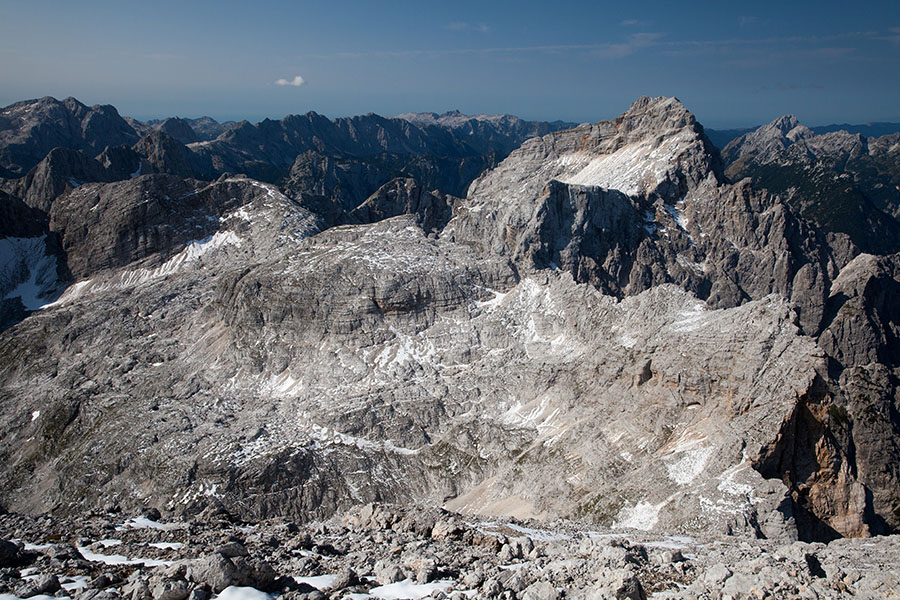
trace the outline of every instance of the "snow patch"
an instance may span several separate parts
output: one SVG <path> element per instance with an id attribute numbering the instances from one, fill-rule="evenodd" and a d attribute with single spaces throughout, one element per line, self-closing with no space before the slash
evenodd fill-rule
<path id="1" fill-rule="evenodd" d="M 676 462 L 666 464 L 668 477 L 680 485 L 685 485 L 691 483 L 705 468 L 713 452 L 713 446 L 701 446 L 679 451 L 680 457 Z"/>
<path id="2" fill-rule="evenodd" d="M 705 263 L 698 263 L 690 260 L 681 254 L 676 255 L 676 263 L 684 269 L 691 271 L 697 275 L 701 276 L 705 274 L 707 270 L 707 267 Z"/>
<path id="3" fill-rule="evenodd" d="M 718 478 L 720 482 L 717 488 L 720 491 L 731 495 L 749 497 L 753 501 L 753 487 L 744 483 L 738 483 L 735 479 L 738 474 L 749 467 L 749 461 L 745 461 L 724 471 Z"/>
<path id="4" fill-rule="evenodd" d="M 221 220 L 224 221 L 234 218 L 242 220 L 248 223 L 252 223 L 252 216 L 247 210 L 246 206 L 245 206 L 229 214 L 225 215 Z"/>
<path id="5" fill-rule="evenodd" d="M 251 587 L 228 586 L 219 594 L 212 599 L 214 600 L 272 600 L 273 596 Z"/>
<path id="6" fill-rule="evenodd" d="M 77 299 L 87 294 L 105 291 L 112 289 L 133 287 L 152 280 L 177 273 L 200 262 L 205 255 L 226 246 L 240 246 L 242 242 L 241 238 L 232 231 L 220 231 L 201 240 L 194 240 L 188 243 L 182 251 L 173 256 L 163 264 L 153 269 L 139 269 L 124 271 L 108 281 L 100 282 L 89 280 L 78 282 L 69 287 L 56 302 L 45 306 L 50 306 L 67 303 Z"/>
<path id="7" fill-rule="evenodd" d="M 272 385 L 273 391 L 280 395 L 286 395 L 296 387 L 302 381 L 293 378 L 287 370 L 275 378 Z"/>
<path id="8" fill-rule="evenodd" d="M 678 437 L 669 440 L 663 447 L 667 454 L 670 455 L 681 453 L 701 445 L 707 438 L 706 434 L 685 428 L 681 430 Z M 677 425 L 683 427 L 683 422 Z"/>
<path id="9" fill-rule="evenodd" d="M 110 565 L 131 565 L 142 564 L 149 567 L 160 566 L 167 566 L 172 564 L 172 561 L 168 561 L 153 559 L 145 559 L 141 558 L 135 559 L 131 559 L 119 554 L 109 555 L 94 552 L 84 546 L 77 546 L 78 550 L 85 559 L 92 562 L 99 562 Z"/>
<path id="10" fill-rule="evenodd" d="M 411 455 L 416 454 L 418 450 L 399 447 L 393 444 L 391 440 L 386 440 L 377 442 L 349 435 L 315 424 L 310 427 L 310 437 L 319 442 L 327 444 L 334 444 L 348 446 L 353 446 L 361 450 L 384 452 L 391 452 L 403 455 Z"/>
<path id="11" fill-rule="evenodd" d="M 158 542 L 154 543 L 149 543 L 148 546 L 164 550 L 168 549 L 175 550 L 181 549 L 184 545 L 184 543 L 178 542 Z"/>
<path id="12" fill-rule="evenodd" d="M 641 501 L 637 505 L 623 507 L 618 514 L 612 529 L 635 529 L 647 531 L 653 528 L 658 521 L 661 508 L 667 503 L 663 502 L 655 505 L 645 501 Z"/>
<path id="13" fill-rule="evenodd" d="M 38 544 L 24 543 L 24 550 L 29 551 L 42 551 L 50 548 L 52 544 L 46 543 L 48 544 Z"/>
<path id="14" fill-rule="evenodd" d="M 50 300 L 46 297 L 56 291 L 59 284 L 57 273 L 57 257 L 46 253 L 46 236 L 30 238 L 0 238 L 0 298 L 9 299 L 19 297 L 26 309 L 34 311 L 47 306 Z"/>
<path id="15" fill-rule="evenodd" d="M 677 315 L 677 320 L 670 325 L 671 329 L 676 332 L 691 332 L 696 331 L 703 327 L 705 320 L 707 310 L 705 304 L 701 302 L 697 302 L 694 306 L 688 309 L 680 311 Z"/>
<path id="16" fill-rule="evenodd" d="M 664 204 L 664 208 L 667 214 L 673 219 L 680 229 L 686 232 L 689 221 L 683 212 L 683 200 L 678 202 L 674 205 L 668 204 Z"/>
<path id="17" fill-rule="evenodd" d="M 486 290 L 493 294 L 493 298 L 485 301 L 476 301 L 475 304 L 476 308 L 489 310 L 495 308 L 500 305 L 509 293 L 502 293 L 486 287 Z"/>
<path id="18" fill-rule="evenodd" d="M 391 371 L 391 367 L 402 367 L 409 364 L 424 365 L 435 365 L 437 361 L 436 349 L 432 341 L 427 339 L 420 335 L 413 336 L 401 333 L 391 326 L 391 330 L 396 336 L 392 342 L 386 345 L 375 357 L 374 362 L 375 369 L 383 373 Z"/>
<path id="19" fill-rule="evenodd" d="M 119 527 L 117 527 L 117 530 L 127 529 L 125 528 L 142 529 L 147 528 L 168 531 L 178 529 L 182 529 L 186 526 L 181 523 L 163 523 L 152 520 L 145 517 L 136 517 L 127 521 Z"/>
<path id="20" fill-rule="evenodd" d="M 683 199 L 678 201 L 674 205 L 666 204 L 665 203 L 664 208 L 666 212 L 675 222 L 679 229 L 681 229 L 687 236 L 692 246 L 696 247 L 696 243 L 692 236 L 688 231 L 689 220 L 684 213 L 684 209 L 685 203 Z"/>
<path id="21" fill-rule="evenodd" d="M 643 542 L 644 546 L 648 547 L 679 550 L 688 548 L 694 544 L 695 542 L 694 538 L 687 536 L 679 536 L 675 535 L 665 537 L 663 540 Z"/>
<path id="22" fill-rule="evenodd" d="M 61 587 L 67 591 L 75 591 L 85 589 L 91 577 L 84 575 L 76 575 L 78 576 L 63 577 L 61 580 Z"/>
<path id="23" fill-rule="evenodd" d="M 619 339 L 619 343 L 624 347 L 630 349 L 634 347 L 637 342 L 637 338 L 629 333 L 626 333 L 621 335 Z"/>
<path id="24" fill-rule="evenodd" d="M 29 596 L 28 600 L 71 600 L 70 596 L 51 596 L 42 594 L 40 595 Z M 0 594 L 0 600 L 24 600 L 13 594 L 7 593 L 5 594 Z"/>
<path id="25" fill-rule="evenodd" d="M 502 422 L 509 425 L 536 429 L 540 435 L 544 435 L 559 428 L 558 421 L 561 414 L 560 408 L 552 406 L 549 398 L 545 394 L 538 402 L 532 401 L 524 405 L 520 404 L 515 405 L 503 415 Z"/>
<path id="26" fill-rule="evenodd" d="M 414 583 L 409 578 L 402 581 L 377 587 L 370 589 L 368 597 L 373 598 L 378 598 L 384 600 L 394 600 L 417 599 L 424 598 L 431 595 L 437 591 L 445 592 L 449 589 L 454 586 L 455 582 L 451 580 L 442 580 L 424 584 L 418 584 Z"/>
<path id="27" fill-rule="evenodd" d="M 651 210 L 646 210 L 643 215 L 643 227 L 649 235 L 654 235 L 657 231 L 660 226 L 656 223 L 655 216 L 655 212 Z"/>
<path id="28" fill-rule="evenodd" d="M 296 582 L 302 584 L 306 584 L 316 588 L 316 589 L 323 590 L 330 588 L 338 576 L 335 574 L 326 574 L 324 575 L 301 577 L 294 577 Z"/>
<path id="29" fill-rule="evenodd" d="M 654 189 L 668 177 L 677 156 L 683 152 L 691 141 L 689 132 L 685 132 L 678 135 L 671 136 L 656 147 L 652 141 L 647 140 L 627 145 L 612 153 L 594 157 L 580 153 L 572 153 L 561 156 L 553 165 L 563 171 L 557 178 L 564 183 L 577 185 L 598 186 L 610 189 L 616 189 L 630 196 L 634 196 Z"/>
<path id="30" fill-rule="evenodd" d="M 514 523 L 506 523 L 505 527 L 523 534 L 534 540 L 546 542 L 550 542 L 571 539 L 570 535 L 560 533 L 546 530 L 534 529 L 520 526 Z"/>

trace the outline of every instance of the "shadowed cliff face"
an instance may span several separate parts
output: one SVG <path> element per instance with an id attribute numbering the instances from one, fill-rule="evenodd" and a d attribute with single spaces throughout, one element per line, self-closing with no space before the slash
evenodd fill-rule
<path id="1" fill-rule="evenodd" d="M 364 501 L 420 502 L 472 513 L 546 518 L 575 517 L 618 528 L 814 539 L 886 532 L 898 527 L 897 278 L 897 257 L 861 255 L 842 237 L 825 235 L 776 195 L 724 180 L 720 160 L 692 115 L 674 98 L 642 98 L 618 119 L 532 138 L 472 184 L 465 199 L 455 199 L 407 177 L 387 178 L 385 165 L 331 156 L 322 145 L 356 142 L 361 150 L 414 156 L 420 145 L 456 149 L 454 136 L 374 118 L 333 122 L 310 115 L 235 129 L 215 143 L 208 156 L 252 142 L 273 156 L 312 144 L 303 157 L 285 162 L 305 189 L 296 196 L 250 178 L 224 176 L 210 183 L 170 174 L 143 174 L 125 181 L 86 183 L 52 198 L 45 227 L 59 236 L 63 261 L 76 283 L 0 336 L 1 494 L 15 510 L 72 512 L 110 502 L 193 515 L 214 504 L 247 518 L 285 514 L 312 520 Z M 176 165 L 180 147 L 159 133 L 138 143 L 145 164 Z M 267 145 L 271 132 L 289 133 L 279 144 Z"/>

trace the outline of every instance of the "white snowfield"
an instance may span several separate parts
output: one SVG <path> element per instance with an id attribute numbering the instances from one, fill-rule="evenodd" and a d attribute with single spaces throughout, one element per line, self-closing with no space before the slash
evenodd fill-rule
<path id="1" fill-rule="evenodd" d="M 153 268 L 145 268 L 121 271 L 113 277 L 96 280 L 90 279 L 77 282 L 68 288 L 55 302 L 45 305 L 44 308 L 72 302 L 86 295 L 117 289 L 131 288 L 144 283 L 173 275 L 200 264 L 204 257 L 226 246 L 241 246 L 241 240 L 233 231 L 219 231 L 201 240 L 190 241 L 183 250 L 173 256 L 160 266 Z"/>
<path id="2" fill-rule="evenodd" d="M 59 286 L 56 256 L 46 254 L 46 236 L 30 238 L 17 238 L 9 237 L 0 239 L 0 298 L 8 299 L 19 298 L 27 310 L 39 310 L 53 301 L 51 297 Z"/>
<path id="3" fill-rule="evenodd" d="M 680 154 L 695 140 L 687 131 L 674 136 L 667 137 L 660 144 L 653 140 L 644 140 L 627 145 L 609 154 L 594 155 L 586 152 L 564 154 L 557 159 L 555 165 L 560 168 L 560 173 L 555 177 L 561 182 L 574 185 L 595 186 L 618 190 L 627 195 L 635 196 L 654 189 L 669 176 L 673 174 L 676 167 L 672 159 Z"/>

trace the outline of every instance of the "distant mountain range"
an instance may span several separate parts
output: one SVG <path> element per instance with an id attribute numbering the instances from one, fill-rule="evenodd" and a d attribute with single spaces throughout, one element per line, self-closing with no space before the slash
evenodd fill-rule
<path id="1" fill-rule="evenodd" d="M 863 124 L 834 124 L 809 127 L 814 134 L 822 134 L 840 131 L 845 131 L 852 134 L 859 134 L 866 137 L 878 137 L 900 132 L 900 123 L 882 122 Z M 705 130 L 708 137 L 720 149 L 724 148 L 734 139 L 751 132 L 758 128 L 739 128 L 718 130 L 710 129 Z"/>
<path id="2" fill-rule="evenodd" d="M 887 253 L 900 251 L 900 134 L 895 132 L 875 137 L 845 130 L 834 130 L 832 126 L 816 129 L 805 127 L 793 115 L 788 115 L 734 138 L 721 150 L 728 177 L 735 181 L 749 176 L 756 185 L 782 196 L 804 216 L 816 223 L 826 231 L 847 234 L 858 247 L 867 252 Z M 885 123 L 856 129 L 884 131 L 890 129 Z"/>

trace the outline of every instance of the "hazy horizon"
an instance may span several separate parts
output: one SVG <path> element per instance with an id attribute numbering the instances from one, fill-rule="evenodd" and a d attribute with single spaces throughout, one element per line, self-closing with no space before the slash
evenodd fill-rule
<path id="1" fill-rule="evenodd" d="M 839 123 L 900 122 L 900 78 L 890 76 L 900 62 L 900 4 L 883 1 L 867 2 L 865 7 L 834 2 L 755 3 L 751 4 L 558 2 L 551 8 L 510 2 L 448 4 L 336 2 L 323 6 L 280 1 L 262 2 L 250 8 L 238 1 L 178 3 L 168 0 L 144 6 L 106 0 L 75 4 L 38 0 L 6 0 L 0 32 L 0 105 L 39 96 L 74 97 L 88 104 L 113 104 L 122 114 L 143 120 L 179 116 L 254 121 L 314 111 L 332 118 L 372 112 L 386 116 L 410 112 L 510 113 L 531 120 L 594 122 L 620 114 L 638 96 L 677 96 L 707 128 L 718 129 L 752 127 L 789 113 L 811 126 Z"/>

